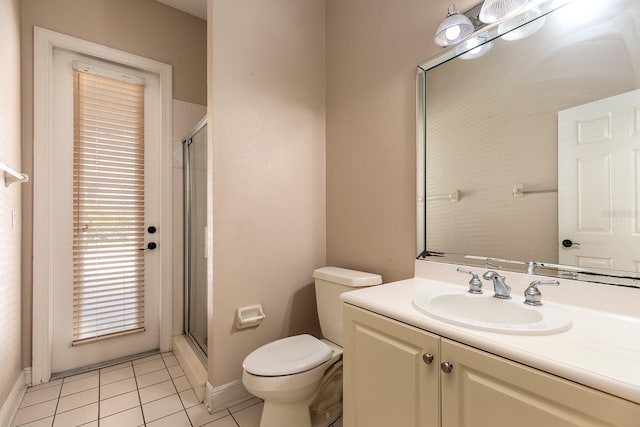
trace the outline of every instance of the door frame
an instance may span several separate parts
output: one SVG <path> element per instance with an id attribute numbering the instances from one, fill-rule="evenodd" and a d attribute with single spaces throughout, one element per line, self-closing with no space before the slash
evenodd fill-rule
<path id="1" fill-rule="evenodd" d="M 172 236 L 172 66 L 167 64 L 38 27 L 34 27 L 34 113 L 33 246 L 32 385 L 48 382 L 51 377 L 52 335 L 52 293 L 51 260 L 49 256 L 55 249 L 55 243 L 51 236 L 52 224 L 48 213 L 52 205 L 49 176 L 56 171 L 51 161 L 51 153 L 53 148 L 52 117 L 53 102 L 52 89 L 53 51 L 56 47 L 133 67 L 158 75 L 160 82 L 160 121 L 162 188 L 160 195 L 160 218 L 158 227 L 162 230 L 162 243 L 159 300 L 159 340 L 160 352 L 171 350 L 172 325 Z"/>

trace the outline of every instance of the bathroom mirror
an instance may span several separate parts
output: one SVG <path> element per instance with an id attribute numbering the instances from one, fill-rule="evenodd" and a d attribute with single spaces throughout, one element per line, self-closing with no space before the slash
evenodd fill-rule
<path id="1" fill-rule="evenodd" d="M 557 8 L 557 2 L 543 2 L 527 16 L 482 28 L 475 34 L 482 45 L 470 51 L 465 41 L 419 66 L 417 81 L 417 251 L 420 258 L 493 268 L 640 287 L 640 50 L 640 3 L 636 0 L 574 1 Z"/>

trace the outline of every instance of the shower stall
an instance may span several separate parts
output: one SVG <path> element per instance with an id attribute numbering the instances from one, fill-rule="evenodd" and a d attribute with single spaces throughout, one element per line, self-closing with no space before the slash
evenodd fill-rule
<path id="1" fill-rule="evenodd" d="M 207 268 L 206 235 L 207 218 L 206 214 L 207 194 L 207 122 L 205 116 L 183 140 L 184 177 L 183 181 L 184 197 L 184 311 L 183 333 L 199 355 L 205 360 L 207 356 Z"/>

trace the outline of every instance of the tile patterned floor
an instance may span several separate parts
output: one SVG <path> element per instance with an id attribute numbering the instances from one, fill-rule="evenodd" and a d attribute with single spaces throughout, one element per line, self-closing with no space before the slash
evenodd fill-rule
<path id="1" fill-rule="evenodd" d="M 263 403 L 258 399 L 252 399 L 210 415 L 203 404 L 199 403 L 173 353 L 164 353 L 57 380 L 27 389 L 13 423 L 12 427 L 142 427 L 258 427 Z M 342 420 L 338 419 L 332 427 L 342 427 Z"/>

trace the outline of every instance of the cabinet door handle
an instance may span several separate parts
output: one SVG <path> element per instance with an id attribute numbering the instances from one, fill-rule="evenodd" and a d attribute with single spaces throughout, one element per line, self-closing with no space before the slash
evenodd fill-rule
<path id="1" fill-rule="evenodd" d="M 428 354 L 423 354 L 422 358 L 425 364 L 431 364 L 432 363 L 434 359 L 434 355 L 432 354 L 430 354 L 426 353 Z"/>
<path id="2" fill-rule="evenodd" d="M 442 371 L 447 374 L 452 372 L 453 368 L 453 364 L 449 362 L 442 362 L 440 366 Z"/>

